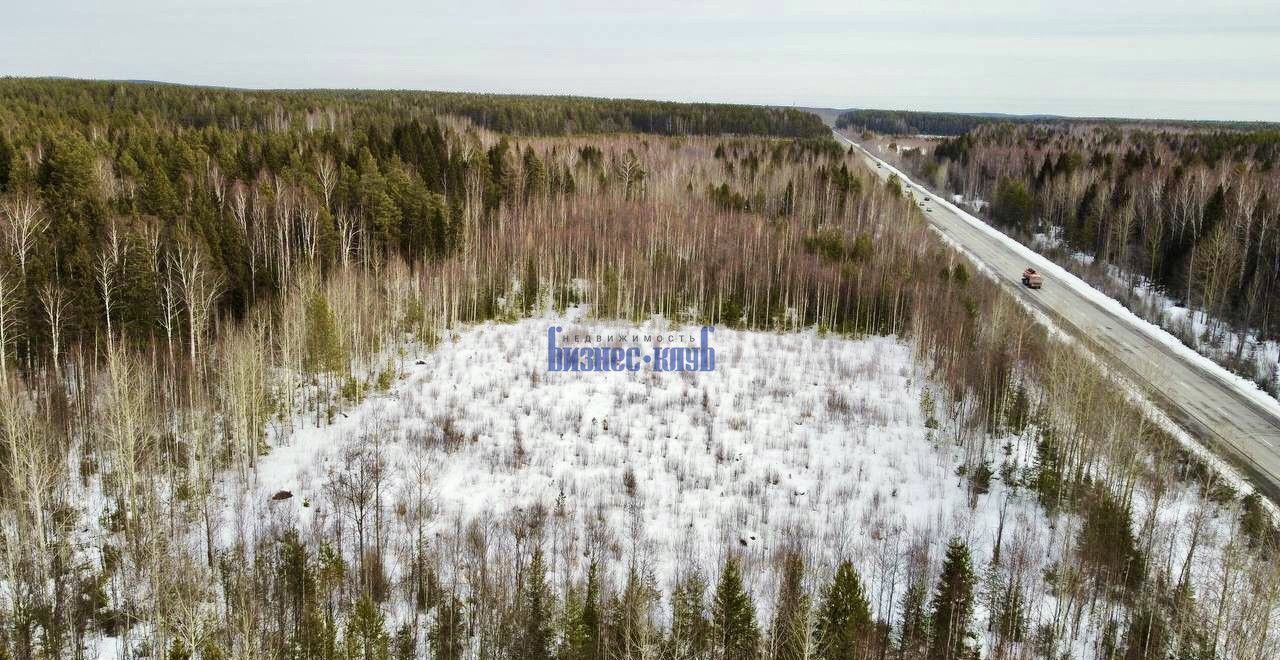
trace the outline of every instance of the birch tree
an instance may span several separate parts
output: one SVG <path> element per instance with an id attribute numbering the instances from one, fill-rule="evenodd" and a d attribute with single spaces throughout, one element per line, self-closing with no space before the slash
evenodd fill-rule
<path id="1" fill-rule="evenodd" d="M 38 296 L 49 332 L 50 344 L 50 352 L 52 363 L 52 373 L 60 379 L 61 369 L 60 355 L 69 304 L 61 287 L 54 283 L 46 283 L 41 289 Z"/>
<path id="2" fill-rule="evenodd" d="M 215 303 L 221 289 L 221 278 L 210 273 L 202 251 L 196 246 L 180 246 L 173 254 L 172 268 L 177 272 L 178 288 L 187 317 L 188 341 L 190 364 L 194 371 L 197 367 L 197 361 Z"/>
<path id="3" fill-rule="evenodd" d="M 20 328 L 18 324 L 18 318 L 21 307 L 19 292 L 19 281 L 8 269 L 0 268 L 0 389 L 7 385 L 8 375 L 8 361 L 9 347 L 14 344 L 20 335 Z"/>
<path id="4" fill-rule="evenodd" d="M 11 252 L 18 263 L 23 280 L 26 279 L 28 259 L 36 243 L 49 224 L 42 211 L 39 200 L 32 193 L 24 192 L 6 198 L 0 202 L 0 212 L 5 218 L 6 241 Z"/>

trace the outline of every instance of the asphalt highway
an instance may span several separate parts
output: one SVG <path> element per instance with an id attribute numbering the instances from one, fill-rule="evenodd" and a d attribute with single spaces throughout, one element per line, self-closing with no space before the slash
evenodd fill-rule
<path id="1" fill-rule="evenodd" d="M 897 172 L 905 191 L 910 191 L 927 218 L 939 232 L 988 267 L 1003 286 L 1089 346 L 1105 361 L 1116 366 L 1192 436 L 1243 472 L 1246 477 L 1275 502 L 1280 502 L 1280 418 L 1271 407 L 1246 394 L 1224 369 L 1189 358 L 1152 335 L 1137 320 L 1099 303 L 1096 299 L 1047 275 L 1042 289 L 1032 290 L 1021 285 L 1021 273 L 1029 266 L 1046 273 L 1052 272 L 1045 258 L 1027 253 L 973 224 L 943 204 L 936 203 L 935 194 Z M 889 165 L 837 132 L 836 137 L 843 144 L 859 149 L 871 170 L 886 180 L 891 175 Z"/>

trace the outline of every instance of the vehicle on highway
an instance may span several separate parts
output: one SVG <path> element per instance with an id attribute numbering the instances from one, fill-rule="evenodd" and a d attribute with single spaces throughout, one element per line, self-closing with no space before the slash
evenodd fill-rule
<path id="1" fill-rule="evenodd" d="M 1024 286 L 1033 289 L 1041 289 L 1043 282 L 1043 276 L 1036 269 L 1028 267 L 1023 271 L 1021 280 Z"/>

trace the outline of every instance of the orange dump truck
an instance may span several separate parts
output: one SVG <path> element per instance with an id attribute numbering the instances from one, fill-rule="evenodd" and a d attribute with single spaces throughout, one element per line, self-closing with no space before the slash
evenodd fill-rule
<path id="1" fill-rule="evenodd" d="M 1023 271 L 1022 278 L 1022 282 L 1024 286 L 1033 289 L 1040 289 L 1043 283 L 1043 275 L 1033 268 L 1027 268 Z"/>

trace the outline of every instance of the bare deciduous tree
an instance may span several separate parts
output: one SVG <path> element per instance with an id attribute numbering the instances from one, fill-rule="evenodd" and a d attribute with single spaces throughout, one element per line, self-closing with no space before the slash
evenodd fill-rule
<path id="1" fill-rule="evenodd" d="M 0 388 L 7 384 L 8 374 L 8 355 L 11 345 L 20 337 L 20 328 L 18 322 L 18 318 L 21 302 L 19 294 L 19 281 L 9 270 L 0 268 Z"/>
<path id="2" fill-rule="evenodd" d="M 26 277 L 28 259 L 38 239 L 48 225 L 48 221 L 42 212 L 39 200 L 29 192 L 10 196 L 0 201 L 0 213 L 4 216 L 7 242 L 10 250 L 18 264 L 24 281 Z"/>
<path id="3" fill-rule="evenodd" d="M 214 308 L 214 304 L 221 291 L 221 278 L 210 272 L 202 252 L 198 247 L 187 245 L 178 247 L 172 254 L 171 268 L 176 272 L 178 288 L 187 316 L 188 344 L 191 369 L 195 370 L 205 334 Z"/>
<path id="4" fill-rule="evenodd" d="M 52 371 L 55 376 L 61 378 L 61 366 L 60 357 L 63 339 L 63 332 L 66 326 L 69 303 L 62 288 L 54 283 L 46 283 L 41 289 L 38 296 L 49 332 L 52 367 Z"/>

